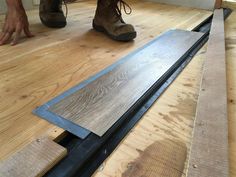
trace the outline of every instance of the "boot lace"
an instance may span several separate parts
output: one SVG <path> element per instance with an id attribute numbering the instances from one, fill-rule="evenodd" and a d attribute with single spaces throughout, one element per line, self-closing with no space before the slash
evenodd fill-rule
<path id="1" fill-rule="evenodd" d="M 113 8 L 114 6 L 117 15 L 121 20 L 123 23 L 122 14 L 122 7 L 125 13 L 126 14 L 128 15 L 132 13 L 132 9 L 131 8 L 125 1 L 121 0 L 116 0 L 113 5 L 114 5 Z"/>
<path id="2" fill-rule="evenodd" d="M 62 0 L 63 3 L 66 9 L 66 16 L 65 16 L 67 19 L 68 12 L 68 8 L 66 0 Z"/>
<path id="3" fill-rule="evenodd" d="M 62 10 L 62 5 L 64 5 L 66 9 L 66 15 L 65 15 L 67 19 L 68 11 L 68 9 L 66 0 L 60 0 L 62 1 L 58 0 L 54 0 L 52 4 L 52 10 L 58 12 L 58 11 L 61 12 Z"/>

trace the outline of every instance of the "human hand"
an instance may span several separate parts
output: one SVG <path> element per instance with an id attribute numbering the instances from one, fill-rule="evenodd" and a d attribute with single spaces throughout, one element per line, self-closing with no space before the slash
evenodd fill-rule
<path id="1" fill-rule="evenodd" d="M 11 42 L 11 45 L 16 45 L 21 35 L 22 31 L 24 31 L 25 35 L 28 37 L 33 37 L 33 36 L 29 29 L 29 24 L 27 16 L 23 6 L 20 0 L 7 0 L 8 10 L 6 15 L 5 22 L 2 29 L 2 33 L 0 33 L 0 45 L 3 45 L 7 43 L 12 37 L 13 36 L 13 38 Z"/>

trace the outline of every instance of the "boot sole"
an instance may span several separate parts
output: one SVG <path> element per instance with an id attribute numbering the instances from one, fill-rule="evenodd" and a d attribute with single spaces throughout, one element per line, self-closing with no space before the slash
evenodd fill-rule
<path id="1" fill-rule="evenodd" d="M 133 40 L 135 37 L 136 39 L 137 33 L 135 32 L 131 32 L 123 34 L 116 36 L 111 34 L 103 27 L 95 24 L 93 19 L 93 27 L 96 31 L 104 33 L 114 40 L 126 42 Z"/>
<path id="2" fill-rule="evenodd" d="M 53 28 L 64 28 L 67 24 L 66 20 L 65 22 L 50 22 L 44 21 L 40 16 L 40 19 L 42 23 L 43 24 L 48 27 Z"/>

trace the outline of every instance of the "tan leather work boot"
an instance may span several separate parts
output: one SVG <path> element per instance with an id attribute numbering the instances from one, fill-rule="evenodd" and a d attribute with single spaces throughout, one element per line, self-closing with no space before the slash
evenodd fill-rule
<path id="1" fill-rule="evenodd" d="M 67 22 L 66 23 L 66 18 L 62 10 L 62 0 L 40 0 L 39 15 L 42 23 L 48 27 L 55 28 L 61 28 L 66 26 Z"/>
<path id="2" fill-rule="evenodd" d="M 133 40 L 136 36 L 136 32 L 133 26 L 124 22 L 122 18 L 121 9 L 123 7 L 126 14 L 130 14 L 131 13 L 131 9 L 128 4 L 127 4 L 122 0 L 98 0 L 97 5 L 97 7 L 95 15 L 93 22 L 93 28 L 98 31 L 102 32 L 106 34 L 110 37 L 115 40 L 122 41 L 128 41 Z M 129 12 L 126 11 L 127 6 L 129 8 Z"/>

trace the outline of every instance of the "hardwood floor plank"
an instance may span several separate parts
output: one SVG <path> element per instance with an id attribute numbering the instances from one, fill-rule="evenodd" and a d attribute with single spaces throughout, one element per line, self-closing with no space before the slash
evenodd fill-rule
<path id="1" fill-rule="evenodd" d="M 125 58 L 122 63 L 105 74 L 69 96 L 63 100 L 50 107 L 49 111 L 54 113 L 66 119 L 64 121 L 70 121 L 87 129 L 100 136 L 101 136 L 126 112 L 157 82 L 161 77 L 165 73 L 201 38 L 203 34 L 199 33 L 180 30 L 170 30 L 159 37 L 140 50 L 137 51 Z M 67 129 L 68 129 L 63 122 L 61 127 Z"/>
<path id="2" fill-rule="evenodd" d="M 47 138 L 42 138 L 40 139 L 34 140 L 33 142 L 29 144 L 19 151 L 17 152 L 6 160 L 0 162 L 0 176 L 9 177 L 35 177 L 42 176 L 59 161 L 66 155 L 67 151 L 65 148 L 59 145 L 51 140 Z"/>
<path id="3" fill-rule="evenodd" d="M 215 10 L 210 34 L 204 69 L 199 97 L 198 100 L 192 144 L 189 163 L 188 176 L 191 177 L 207 177 L 212 176 L 229 177 L 228 150 L 228 134 L 227 101 L 226 78 L 225 46 L 224 22 L 223 15 L 223 9 L 219 10 Z"/>

